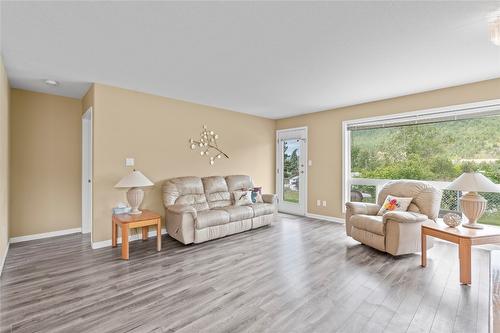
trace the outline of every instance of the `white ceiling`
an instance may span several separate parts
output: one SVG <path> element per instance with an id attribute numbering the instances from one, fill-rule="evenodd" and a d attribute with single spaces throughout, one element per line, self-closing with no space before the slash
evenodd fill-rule
<path id="1" fill-rule="evenodd" d="M 487 79 L 500 77 L 500 48 L 489 41 L 487 15 L 500 8 L 500 1 L 485 2 L 202 2 L 2 2 L 1 43 L 5 66 L 12 86 L 80 98 L 92 81 L 271 118 L 279 118 Z M 46 78 L 62 81 L 59 87 L 48 87 L 41 82 Z"/>

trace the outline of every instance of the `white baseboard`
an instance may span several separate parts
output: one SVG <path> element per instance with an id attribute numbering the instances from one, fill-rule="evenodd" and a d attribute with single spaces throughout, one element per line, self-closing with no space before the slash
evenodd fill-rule
<path id="1" fill-rule="evenodd" d="M 308 213 L 307 212 L 305 216 L 311 218 L 323 220 L 331 222 L 339 223 L 344 224 L 346 219 L 340 218 L 329 216 L 321 215 L 317 214 Z"/>
<path id="2" fill-rule="evenodd" d="M 6 259 L 10 244 L 10 242 L 8 242 L 6 247 L 4 256 L 1 258 L 0 259 L 0 276 L 2 275 L 4 264 Z"/>
<path id="3" fill-rule="evenodd" d="M 65 235 L 76 233 L 81 233 L 81 228 L 71 228 L 73 229 L 68 229 L 51 232 L 36 234 L 23 236 L 15 237 L 11 237 L 10 239 L 10 243 L 16 243 L 46 238 Z"/>
<path id="4" fill-rule="evenodd" d="M 93 243 L 91 245 L 92 249 L 97 249 L 107 247 L 111 247 L 112 243 L 111 239 L 107 240 L 95 242 L 91 242 Z M 138 233 L 133 235 L 129 235 L 129 242 L 134 241 L 141 239 L 142 239 L 142 233 L 138 232 Z M 151 229 L 148 233 L 148 237 L 156 237 L 156 231 Z M 118 245 L 122 242 L 122 238 L 118 236 L 117 241 Z M 162 229 L 161 232 L 162 235 L 167 234 L 167 233 L 166 229 Z"/>

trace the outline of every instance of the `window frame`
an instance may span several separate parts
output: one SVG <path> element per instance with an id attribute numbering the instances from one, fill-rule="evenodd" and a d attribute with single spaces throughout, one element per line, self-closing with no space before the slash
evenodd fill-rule
<path id="1" fill-rule="evenodd" d="M 350 200 L 351 174 L 351 137 L 348 128 L 353 126 L 360 125 L 372 122 L 383 123 L 385 122 L 394 124 L 398 119 L 413 117 L 420 119 L 428 119 L 455 116 L 467 115 L 489 111 L 489 109 L 500 108 L 500 99 L 494 99 L 485 101 L 433 108 L 419 110 L 407 112 L 396 113 L 378 116 L 347 120 L 342 121 L 342 209 L 342 213 L 346 213 L 345 203 Z"/>

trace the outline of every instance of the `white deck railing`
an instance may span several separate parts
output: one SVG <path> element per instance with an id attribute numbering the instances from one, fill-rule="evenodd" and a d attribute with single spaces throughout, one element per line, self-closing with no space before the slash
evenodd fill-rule
<path id="1" fill-rule="evenodd" d="M 351 178 L 349 181 L 349 189 L 351 185 L 362 185 L 375 186 L 376 190 L 376 197 L 378 197 L 379 192 L 385 184 L 394 180 L 389 179 L 378 179 L 358 178 Z M 441 181 L 426 181 L 437 188 L 442 190 L 446 188 L 451 182 Z"/>
<path id="2" fill-rule="evenodd" d="M 375 197 L 371 198 L 370 197 L 373 192 L 368 195 L 363 192 L 363 200 L 367 200 L 369 202 L 375 202 L 380 192 L 384 185 L 394 180 L 388 179 L 380 179 L 358 178 L 351 178 L 348 183 L 349 185 L 349 190 L 351 190 L 353 185 L 362 185 L 375 187 Z M 458 191 L 452 191 L 450 190 L 443 193 L 441 204 L 441 214 L 445 214 L 447 212 L 456 212 L 460 211 L 460 201 L 459 199 L 462 193 Z M 497 216 L 500 209 L 500 193 L 481 193 L 488 201 L 488 208 L 485 214 L 496 214 Z M 426 181 L 437 188 L 442 190 L 446 190 L 446 187 L 452 182 L 440 181 Z"/>

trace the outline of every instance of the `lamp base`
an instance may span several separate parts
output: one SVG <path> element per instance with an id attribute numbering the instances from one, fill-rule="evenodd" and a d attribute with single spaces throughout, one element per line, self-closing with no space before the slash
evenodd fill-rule
<path id="1" fill-rule="evenodd" d="M 462 211 L 467 218 L 469 222 L 463 224 L 464 227 L 476 229 L 483 229 L 484 227 L 476 222 L 481 218 L 487 207 L 487 200 L 476 192 L 469 192 L 460 198 L 460 202 Z"/>
<path id="2" fill-rule="evenodd" d="M 141 188 L 135 187 L 130 189 L 127 192 L 127 198 L 128 202 L 132 209 L 129 213 L 130 214 L 135 215 L 143 213 L 139 209 L 144 197 L 144 192 Z"/>

